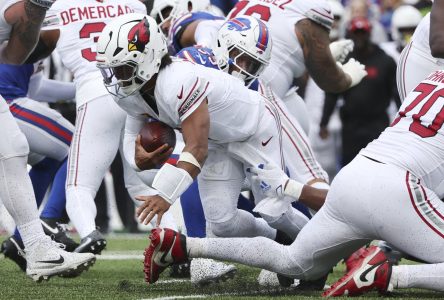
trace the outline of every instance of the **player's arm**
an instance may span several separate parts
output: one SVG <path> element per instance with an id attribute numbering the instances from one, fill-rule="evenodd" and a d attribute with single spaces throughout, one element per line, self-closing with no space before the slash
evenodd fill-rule
<path id="1" fill-rule="evenodd" d="M 160 225 L 161 219 L 163 215 L 180 195 L 189 187 L 200 172 L 202 166 L 206 159 L 208 151 L 209 117 L 207 99 L 205 98 L 199 105 L 187 118 L 182 121 L 182 131 L 185 143 L 185 146 L 180 156 L 176 167 L 168 164 L 164 164 L 154 179 L 152 186 L 159 192 L 159 195 L 153 196 L 145 196 L 135 197 L 143 203 L 138 207 L 136 213 L 142 223 L 147 224 L 157 215 L 157 225 Z"/>
<path id="2" fill-rule="evenodd" d="M 0 53 L 0 63 L 17 64 L 23 64 L 34 48 L 37 42 L 42 22 L 45 16 L 46 10 L 44 7 L 34 4 L 31 1 L 27 0 L 13 4 L 6 10 L 4 15 L 6 22 L 12 26 L 12 28 L 8 42 L 2 46 Z"/>
<path id="3" fill-rule="evenodd" d="M 323 26 L 309 19 L 304 19 L 295 24 L 295 32 L 302 48 L 306 67 L 309 73 L 321 89 L 328 92 L 338 93 L 344 91 L 352 86 L 357 84 L 366 74 L 362 65 L 353 60 L 344 65 L 337 64 L 333 57 L 329 47 L 330 42 L 328 30 Z"/>
<path id="4" fill-rule="evenodd" d="M 184 48 L 192 46 L 196 44 L 195 37 L 195 35 L 196 29 L 200 21 L 198 20 L 197 20 L 187 25 L 180 36 L 179 41 L 180 45 Z"/>
<path id="5" fill-rule="evenodd" d="M 26 61 L 29 64 L 37 62 L 51 55 L 54 50 L 55 49 L 60 36 L 60 32 L 57 28 L 52 30 L 47 30 L 41 31 L 39 40 L 34 50 Z"/>
<path id="6" fill-rule="evenodd" d="M 432 7 L 430 19 L 430 31 L 429 42 L 431 50 L 432 56 L 438 58 L 444 58 L 444 17 L 443 19 L 444 13 L 444 0 L 435 0 Z"/>

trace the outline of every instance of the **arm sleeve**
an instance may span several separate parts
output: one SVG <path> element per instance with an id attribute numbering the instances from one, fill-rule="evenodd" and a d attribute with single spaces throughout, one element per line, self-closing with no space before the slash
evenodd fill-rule
<path id="1" fill-rule="evenodd" d="M 320 125 L 322 127 L 324 127 L 328 125 L 331 115 L 332 115 L 336 105 L 336 103 L 338 99 L 338 94 L 326 93 L 325 98 Z"/>
<path id="2" fill-rule="evenodd" d="M 199 45 L 207 47 L 211 47 L 213 43 L 213 41 L 216 41 L 218 33 L 219 28 L 221 27 L 224 22 L 224 20 L 207 20 L 199 22 L 196 28 L 194 36 L 196 44 L 197 45 Z"/>
<path id="3" fill-rule="evenodd" d="M 74 82 L 65 82 L 54 80 L 47 79 L 43 75 L 41 71 L 31 77 L 29 85 L 28 95 L 31 99 L 42 102 L 47 102 L 51 103 L 64 100 L 73 100 L 75 97 L 76 88 Z"/>
<path id="4" fill-rule="evenodd" d="M 124 156 L 126 160 L 132 168 L 138 172 L 142 171 L 136 166 L 135 160 L 135 141 L 137 137 L 145 122 L 144 117 L 135 117 L 128 114 L 126 120 L 124 136 L 123 144 L 123 148 Z"/>

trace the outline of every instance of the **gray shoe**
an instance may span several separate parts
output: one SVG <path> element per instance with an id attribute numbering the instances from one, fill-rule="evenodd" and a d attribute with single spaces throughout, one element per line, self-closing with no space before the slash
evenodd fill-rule
<path id="1" fill-rule="evenodd" d="M 79 253 L 84 253 L 89 252 L 95 254 L 100 254 L 102 250 L 104 250 L 107 244 L 107 242 L 103 235 L 97 230 L 95 230 L 85 237 L 81 239 L 80 245 L 73 251 Z"/>

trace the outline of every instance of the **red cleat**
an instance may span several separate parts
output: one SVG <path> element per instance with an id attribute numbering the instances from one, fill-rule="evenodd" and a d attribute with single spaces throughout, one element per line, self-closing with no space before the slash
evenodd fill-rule
<path id="1" fill-rule="evenodd" d="M 366 256 L 370 250 L 371 251 L 375 246 L 370 246 L 369 248 L 363 247 L 359 249 L 349 256 L 345 261 L 346 269 L 346 273 L 350 272 L 352 270 L 358 265 L 359 265 Z"/>
<path id="2" fill-rule="evenodd" d="M 357 266 L 344 276 L 329 289 L 322 294 L 325 297 L 333 297 L 346 295 L 353 296 L 357 296 L 376 288 L 381 294 L 385 294 L 393 289 L 393 286 L 389 284 L 391 275 L 392 266 L 388 261 L 383 251 L 377 247 L 370 247 L 368 250 L 366 255 Z"/>
<path id="3" fill-rule="evenodd" d="M 160 228 L 156 228 L 151 231 L 151 233 L 149 237 L 151 241 L 149 247 L 145 249 L 144 256 L 145 256 L 144 265 L 145 281 L 149 284 L 155 283 L 158 279 L 160 274 L 169 266 L 174 263 L 180 263 L 188 260 L 186 252 L 186 237 L 183 235 L 173 230 L 166 228 L 162 229 Z"/>

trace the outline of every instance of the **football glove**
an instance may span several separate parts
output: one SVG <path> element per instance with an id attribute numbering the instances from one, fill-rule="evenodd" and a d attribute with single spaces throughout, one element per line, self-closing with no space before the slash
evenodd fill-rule
<path id="1" fill-rule="evenodd" d="M 364 65 L 352 58 L 348 61 L 348 62 L 342 65 L 343 64 L 337 63 L 337 64 L 351 79 L 351 83 L 349 87 L 350 88 L 358 84 L 367 74 L 367 72 Z"/>
<path id="2" fill-rule="evenodd" d="M 336 61 L 343 63 L 351 51 L 353 51 L 354 45 L 353 41 L 349 39 L 348 39 L 337 41 L 330 43 L 329 47 L 333 57 Z"/>

